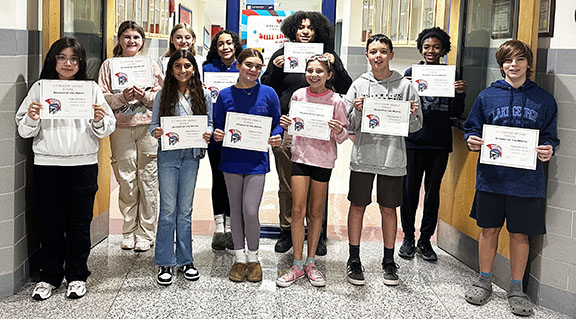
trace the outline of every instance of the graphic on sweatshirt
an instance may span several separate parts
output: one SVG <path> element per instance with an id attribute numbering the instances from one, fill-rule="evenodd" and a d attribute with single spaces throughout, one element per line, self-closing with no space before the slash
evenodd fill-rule
<path id="1" fill-rule="evenodd" d="M 60 111 L 61 111 L 61 103 L 58 99 L 52 98 L 50 98 L 45 100 L 49 105 L 49 114 L 55 114 Z"/>
<path id="2" fill-rule="evenodd" d="M 372 129 L 379 127 L 379 125 L 380 121 L 378 116 L 374 114 L 370 114 L 366 116 L 369 120 L 369 128 Z"/>
<path id="3" fill-rule="evenodd" d="M 123 85 L 128 82 L 128 75 L 122 72 L 119 72 L 114 75 L 118 78 L 118 83 L 119 85 Z"/>
<path id="4" fill-rule="evenodd" d="M 298 117 L 294 117 L 293 119 L 295 123 L 294 128 L 295 131 L 300 131 L 304 129 L 304 121 L 303 119 Z"/>
<path id="5" fill-rule="evenodd" d="M 173 132 L 170 132 L 166 133 L 166 135 L 168 138 L 169 145 L 176 145 L 179 141 L 179 135 L 177 133 Z"/>
<path id="6" fill-rule="evenodd" d="M 499 145 L 495 144 L 489 144 L 486 146 L 490 149 L 489 158 L 493 160 L 497 160 L 498 158 L 502 157 L 502 149 Z"/>
<path id="7" fill-rule="evenodd" d="M 241 141 L 242 135 L 240 130 L 236 129 L 230 129 L 229 131 L 231 134 L 231 141 L 232 143 L 236 143 L 240 141 Z"/>
<path id="8" fill-rule="evenodd" d="M 419 79 L 415 81 L 418 84 L 417 88 L 418 92 L 423 92 L 427 90 L 428 86 L 428 82 L 422 79 Z"/>

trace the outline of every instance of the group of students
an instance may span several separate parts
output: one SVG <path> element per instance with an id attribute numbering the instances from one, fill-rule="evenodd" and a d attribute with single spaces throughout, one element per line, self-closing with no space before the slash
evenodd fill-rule
<path id="1" fill-rule="evenodd" d="M 173 283 L 175 266 L 189 280 L 198 280 L 199 274 L 193 263 L 191 221 L 194 192 L 200 159 L 205 156 L 205 149 L 162 150 L 160 137 L 165 133 L 159 119 L 167 116 L 206 115 L 208 129 L 201 137 L 207 142 L 213 180 L 212 199 L 216 227 L 211 248 L 233 250 L 236 259 L 229 271 L 230 281 L 262 281 L 262 270 L 258 258 L 260 227 L 258 212 L 264 189 L 265 176 L 270 170 L 269 153 L 222 147 L 227 112 L 236 112 L 273 118 L 268 144 L 272 147 L 280 182 L 279 201 L 282 236 L 275 248 L 282 253 L 293 247 L 293 265 L 276 279 L 277 286 L 286 287 L 305 276 L 313 286 L 326 286 L 325 276 L 316 266 L 316 255 L 321 255 L 327 188 L 337 155 L 337 145 L 349 138 L 353 141 L 350 164 L 348 228 L 349 248 L 346 276 L 351 285 L 365 285 L 360 249 L 364 211 L 372 200 L 372 186 L 376 177 L 376 198 L 382 218 L 384 284 L 392 286 L 400 284 L 394 254 L 397 223 L 396 208 L 400 205 L 404 239 L 397 255 L 410 260 L 418 251 L 426 261 L 438 260 L 430 242 L 437 224 L 440 185 L 452 147 L 451 119 L 463 113 L 466 82 L 457 78 L 454 98 L 420 97 L 410 82 L 411 68 L 403 75 L 389 68 L 394 55 L 392 40 L 382 34 L 371 35 L 366 44 L 366 56 L 371 68 L 353 82 L 333 48 L 333 30 L 327 18 L 319 13 L 299 11 L 284 20 L 280 29 L 290 41 L 323 43 L 325 54 L 308 57 L 304 74 L 283 72 L 284 56 L 283 47 L 273 54 L 263 76 L 264 58 L 257 49 L 242 49 L 238 35 L 228 29 L 215 34 L 202 68 L 194 50 L 195 34 L 189 26 L 178 23 L 171 32 L 169 52 L 153 64 L 154 85 L 148 88 L 130 87 L 120 91 L 112 90 L 110 60 L 103 62 L 97 86 L 94 82 L 93 120 L 51 120 L 39 118 L 41 92 L 38 84 L 34 84 L 16 114 L 19 135 L 34 138 L 34 173 L 39 213 L 42 223 L 40 280 L 31 295 L 38 300 L 48 299 L 64 278 L 68 283 L 67 298 L 81 298 L 86 292 L 85 282 L 90 274 L 87 263 L 90 247 L 90 224 L 97 185 L 98 139 L 111 134 L 112 166 L 120 186 L 119 205 L 124 218 L 122 248 L 145 251 L 155 245 L 154 263 L 158 266 L 156 280 L 161 286 Z M 471 215 L 482 229 L 479 248 L 480 276 L 464 296 L 468 302 L 480 305 L 488 301 L 492 291 L 491 273 L 501 227 L 505 220 L 510 233 L 511 277 L 509 300 L 512 312 L 522 315 L 532 314 L 532 305 L 521 287 L 528 256 L 528 235 L 545 233 L 544 220 L 546 189 L 545 167 L 559 142 L 556 131 L 557 106 L 552 96 L 528 79 L 533 67 L 532 50 L 522 42 L 515 40 L 504 42 L 495 55 L 504 78 L 479 94 L 465 123 L 467 147 L 473 152 L 482 148 L 482 124 L 490 124 L 539 129 L 538 163 L 535 171 L 478 164 L 476 193 Z M 409 137 L 362 133 L 362 110 L 366 99 L 410 100 Z M 62 38 L 51 45 L 39 79 L 86 80 L 86 54 L 74 38 Z M 331 138 L 327 141 L 289 135 L 285 130 L 293 121 L 288 117 L 291 101 L 303 101 L 333 106 L 333 118 L 328 122 Z M 450 37 L 438 27 L 421 31 L 416 45 L 424 60 L 420 64 L 437 65 L 450 49 Z M 114 57 L 138 56 L 145 38 L 144 30 L 132 20 L 120 24 Z M 202 83 L 202 72 L 238 72 L 237 84 L 220 91 L 213 106 L 210 92 Z M 424 211 L 420 238 L 416 244 L 414 222 L 423 175 L 425 188 Z M 44 191 L 55 186 L 61 189 L 61 197 Z M 157 192 L 160 200 L 159 216 L 155 233 Z M 302 256 L 307 237 L 307 257 Z"/>

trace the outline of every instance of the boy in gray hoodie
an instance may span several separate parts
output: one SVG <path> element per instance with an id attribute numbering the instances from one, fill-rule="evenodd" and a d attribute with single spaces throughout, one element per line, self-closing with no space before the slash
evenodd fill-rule
<path id="1" fill-rule="evenodd" d="M 382 263 L 384 271 L 384 283 L 391 286 L 400 284 L 396 273 L 398 267 L 393 258 L 397 227 L 396 207 L 402 204 L 402 178 L 406 173 L 406 149 L 404 137 L 398 136 L 364 133 L 361 132 L 362 112 L 365 98 L 410 101 L 409 133 L 417 131 L 422 127 L 422 113 L 418 106 L 418 96 L 411 83 L 398 72 L 390 70 L 389 62 L 394 56 L 392 41 L 384 34 L 376 34 L 367 39 L 366 54 L 372 70 L 363 74 L 353 82 L 344 100 L 348 108 L 350 125 L 348 130 L 354 135 L 350 166 L 351 170 L 348 199 L 351 202 L 348 217 L 349 257 L 347 264 L 347 278 L 350 283 L 356 285 L 364 285 L 365 283 L 359 252 L 363 218 L 366 206 L 370 204 L 374 177 L 377 176 L 377 199 L 382 217 L 382 232 L 384 244 L 384 257 Z"/>

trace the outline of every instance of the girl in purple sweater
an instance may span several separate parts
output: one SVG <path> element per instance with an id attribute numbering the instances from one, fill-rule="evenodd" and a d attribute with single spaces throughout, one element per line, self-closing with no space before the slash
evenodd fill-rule
<path id="1" fill-rule="evenodd" d="M 313 286 L 323 287 L 326 283 L 324 276 L 315 266 L 315 257 L 322 226 L 327 187 L 337 155 L 337 143 L 343 143 L 347 138 L 348 117 L 345 105 L 342 99 L 330 89 L 332 87 L 329 82 L 333 76 L 332 66 L 328 58 L 322 55 L 316 55 L 307 59 L 305 78 L 310 87 L 299 89 L 292 94 L 291 101 L 299 101 L 320 104 L 333 108 L 332 119 L 326 123 L 330 130 L 330 137 L 327 141 L 294 135 L 292 143 L 292 175 L 291 179 L 292 191 L 292 223 L 291 232 L 293 243 L 293 253 L 294 257 L 293 266 L 275 281 L 279 287 L 288 287 L 297 279 L 306 275 Z M 305 236 L 304 218 L 308 216 L 308 252 L 306 261 L 303 260 L 303 248 Z M 289 126 L 292 121 L 291 117 L 283 114 L 279 122 L 285 128 Z M 307 201 L 309 197 L 309 209 L 307 213 Z"/>

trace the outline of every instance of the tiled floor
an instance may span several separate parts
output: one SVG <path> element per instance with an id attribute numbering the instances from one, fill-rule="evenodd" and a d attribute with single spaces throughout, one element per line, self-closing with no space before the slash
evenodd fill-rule
<path id="1" fill-rule="evenodd" d="M 440 250 L 438 263 L 428 263 L 417 257 L 412 261 L 398 260 L 401 283 L 398 287 L 388 287 L 383 284 L 380 265 L 382 248 L 379 242 L 363 242 L 361 254 L 366 271 L 367 284 L 363 287 L 351 286 L 345 279 L 345 261 L 347 253 L 346 241 L 329 240 L 328 257 L 319 257 L 317 264 L 326 273 L 327 285 L 324 289 L 312 287 L 305 279 L 300 279 L 290 288 L 277 288 L 274 283 L 278 270 L 289 267 L 291 254 L 276 254 L 273 250 L 273 240 L 262 239 L 260 259 L 264 269 L 264 280 L 260 283 L 233 283 L 226 278 L 233 258 L 230 252 L 215 252 L 210 249 L 210 236 L 194 236 L 194 257 L 202 278 L 196 282 L 187 282 L 180 273 L 170 287 L 160 287 L 154 282 L 156 270 L 153 266 L 153 252 L 139 253 L 120 250 L 121 235 L 112 235 L 93 249 L 89 261 L 92 274 L 87 283 L 89 291 L 84 298 L 77 300 L 66 300 L 64 287 L 59 288 L 49 300 L 38 302 L 29 297 L 35 283 L 29 282 L 14 296 L 0 299 L 0 318 L 7 318 L 365 318 L 516 318 L 508 310 L 505 292 L 496 286 L 493 298 L 484 306 L 479 307 L 467 304 L 462 297 L 467 285 L 476 275 L 472 270 Z M 547 309 L 537 308 L 533 318 L 568 318 Z"/>

